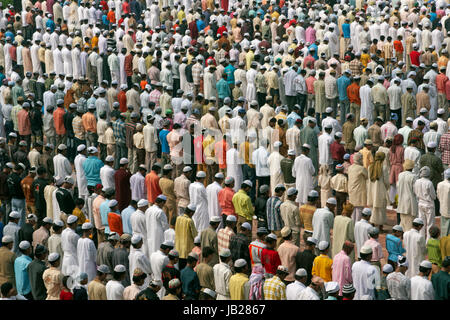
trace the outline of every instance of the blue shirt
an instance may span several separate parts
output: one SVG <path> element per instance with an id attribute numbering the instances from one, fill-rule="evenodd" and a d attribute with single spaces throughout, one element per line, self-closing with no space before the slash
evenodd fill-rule
<path id="1" fill-rule="evenodd" d="M 280 207 L 282 203 L 282 202 L 279 197 L 275 196 L 271 196 L 267 201 L 266 206 L 267 222 L 267 226 L 269 230 L 281 230 L 284 226 L 284 222 L 282 219 L 280 211 Z"/>
<path id="2" fill-rule="evenodd" d="M 3 230 L 4 226 L 3 222 L 0 221 L 0 239 L 3 238 Z M 0 248 L 2 246 L 1 242 L 0 244 Z"/>
<path id="3" fill-rule="evenodd" d="M 206 27 L 205 22 L 199 19 L 198 21 L 197 19 L 197 23 L 196 21 L 198 32 L 199 32 L 205 28 Z"/>
<path id="4" fill-rule="evenodd" d="M 31 286 L 28 274 L 27 266 L 31 263 L 32 259 L 28 256 L 23 254 L 17 258 L 16 259 L 14 263 L 15 279 L 16 283 L 16 287 L 18 294 L 25 295 L 26 295 L 31 292 Z"/>
<path id="5" fill-rule="evenodd" d="M 10 31 L 6 31 L 4 37 L 5 35 L 5 39 L 8 37 L 12 38 L 11 39 L 11 43 L 14 42 L 15 37 L 13 33 Z"/>
<path id="6" fill-rule="evenodd" d="M 227 83 L 230 84 L 235 84 L 234 71 L 237 69 L 232 65 L 230 64 L 224 68 L 224 71 L 227 75 Z"/>
<path id="7" fill-rule="evenodd" d="M 100 174 L 100 170 L 104 165 L 104 164 L 100 159 L 95 156 L 89 156 L 83 163 L 83 167 L 88 184 L 88 186 L 94 186 L 98 184 L 101 184 Z"/>
<path id="8" fill-rule="evenodd" d="M 52 33 L 54 31 L 55 27 L 55 22 L 53 20 L 49 19 L 48 19 L 46 23 L 46 28 L 50 28 L 50 32 Z"/>
<path id="9" fill-rule="evenodd" d="M 389 254 L 388 259 L 392 261 L 397 262 L 398 260 L 398 256 L 401 255 L 407 251 L 402 247 L 402 243 L 401 239 L 391 234 L 386 235 L 386 248 Z"/>
<path id="10" fill-rule="evenodd" d="M 216 88 L 218 93 L 218 97 L 219 99 L 223 99 L 227 97 L 230 97 L 231 94 L 230 89 L 228 82 L 221 78 L 216 84 Z"/>
<path id="11" fill-rule="evenodd" d="M 185 268 L 181 270 L 180 278 L 182 285 L 182 290 L 186 297 L 186 300 L 198 299 L 198 293 L 195 292 L 200 290 L 200 284 L 199 279 L 196 273 L 191 267 L 187 266 Z"/>
<path id="12" fill-rule="evenodd" d="M 339 77 L 337 81 L 337 87 L 340 101 L 348 100 L 347 92 L 347 88 L 350 84 L 351 82 L 349 78 L 347 76 L 343 75 L 344 76 Z"/>
<path id="13" fill-rule="evenodd" d="M 161 143 L 161 151 L 168 154 L 170 153 L 170 149 L 167 140 L 167 136 L 169 132 L 167 129 L 162 129 L 159 134 L 159 138 Z"/>
<path id="14" fill-rule="evenodd" d="M 437 18 L 437 14 L 435 12 L 431 12 L 430 15 L 430 21 L 433 22 L 435 22 L 433 21 Z"/>
<path id="15" fill-rule="evenodd" d="M 123 232 L 131 235 L 132 234 L 132 230 L 130 218 L 132 214 L 133 213 L 137 210 L 130 205 L 128 207 L 123 210 L 121 214 L 122 220 L 122 222 Z"/>
<path id="16" fill-rule="evenodd" d="M 108 199 L 107 199 L 100 205 L 99 209 L 101 218 L 102 226 L 105 226 L 105 234 L 109 234 L 110 232 L 110 230 L 108 222 L 108 214 L 110 211 L 109 204 L 110 200 Z"/>
<path id="17" fill-rule="evenodd" d="M 342 25 L 342 30 L 344 38 L 350 38 L 350 24 L 345 23 L 343 24 Z"/>
<path id="18" fill-rule="evenodd" d="M 318 58 L 318 46 L 314 43 L 312 44 L 308 47 L 309 52 L 313 47 L 315 50 L 314 55 L 312 55 L 316 61 L 317 59 L 318 61 L 319 56 Z"/>
<path id="19" fill-rule="evenodd" d="M 297 119 L 301 119 L 301 118 L 297 113 L 293 112 L 291 112 L 287 117 L 288 128 L 292 128 L 295 124 Z"/>

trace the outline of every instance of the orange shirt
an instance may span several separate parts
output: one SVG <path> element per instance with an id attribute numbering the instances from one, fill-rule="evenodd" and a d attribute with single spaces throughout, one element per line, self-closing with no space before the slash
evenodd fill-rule
<path id="1" fill-rule="evenodd" d="M 120 237 L 123 233 L 123 229 L 121 215 L 113 212 L 109 212 L 111 213 L 108 213 L 108 224 L 111 231 L 111 232 L 115 232 L 119 234 Z"/>
<path id="2" fill-rule="evenodd" d="M 359 91 L 360 91 L 360 87 L 357 83 L 353 83 L 347 87 L 347 95 L 349 99 L 349 102 L 359 104 L 357 105 L 361 105 L 361 101 Z"/>
<path id="3" fill-rule="evenodd" d="M 161 189 L 159 185 L 159 177 L 153 169 L 151 172 L 146 175 L 145 179 L 145 183 L 147 190 L 147 195 L 149 204 L 150 203 L 155 203 L 156 197 L 162 193 Z"/>
<path id="4" fill-rule="evenodd" d="M 64 122 L 63 117 L 65 113 L 65 109 L 60 107 L 57 107 L 53 114 L 55 131 L 56 131 L 56 134 L 61 135 L 62 135 L 66 134 L 66 130 L 64 126 Z"/>
<path id="5" fill-rule="evenodd" d="M 127 111 L 126 98 L 126 92 L 122 90 L 118 93 L 118 101 L 120 106 L 119 107 L 120 112 L 125 112 Z"/>
<path id="6" fill-rule="evenodd" d="M 32 184 L 34 180 L 35 179 L 30 176 L 29 175 L 22 179 L 22 181 L 20 182 L 25 198 L 27 203 L 31 205 L 34 205 L 35 202 L 34 193 L 32 189 Z"/>
<path id="7" fill-rule="evenodd" d="M 404 51 L 402 43 L 400 40 L 395 40 L 393 44 L 394 46 L 395 51 L 398 52 L 402 52 Z"/>
<path id="8" fill-rule="evenodd" d="M 96 119 L 94 114 L 90 112 L 86 112 L 88 113 L 83 114 L 82 119 L 83 127 L 85 128 L 86 132 L 91 132 L 96 133 L 97 131 L 97 124 Z"/>
<path id="9" fill-rule="evenodd" d="M 115 16 L 115 12 L 111 10 L 110 10 L 107 15 L 107 20 L 110 21 L 111 24 L 115 24 L 116 20 Z"/>
<path id="10" fill-rule="evenodd" d="M 228 215 L 233 214 L 231 215 L 237 216 L 235 212 L 234 206 L 232 200 L 234 193 L 235 193 L 233 189 L 229 187 L 226 187 L 219 191 L 218 196 L 218 201 L 220 206 L 222 210 L 222 214 Z"/>
<path id="11" fill-rule="evenodd" d="M 98 43 L 99 39 L 97 36 L 94 36 L 91 41 L 91 44 L 92 48 L 98 47 Z"/>
<path id="12" fill-rule="evenodd" d="M 225 169 L 226 167 L 226 150 L 227 152 L 230 148 L 226 141 L 222 140 L 216 143 L 215 144 L 214 149 L 214 153 L 217 158 L 217 159 L 219 166 L 220 169 Z"/>

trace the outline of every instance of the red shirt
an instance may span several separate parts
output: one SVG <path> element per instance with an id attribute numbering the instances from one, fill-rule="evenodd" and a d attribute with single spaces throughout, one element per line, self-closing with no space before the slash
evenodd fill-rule
<path id="1" fill-rule="evenodd" d="M 441 73 L 437 75 L 435 80 L 436 86 L 438 93 L 442 93 L 445 94 L 446 92 L 446 83 L 449 79 L 445 74 Z"/>
<path id="2" fill-rule="evenodd" d="M 130 54 L 129 54 L 125 56 L 124 63 L 124 69 L 127 76 L 132 76 L 133 72 L 133 65 L 132 60 L 133 62 L 133 56 Z"/>
<path id="3" fill-rule="evenodd" d="M 19 135 L 23 136 L 27 135 L 31 135 L 31 124 L 29 116 L 29 112 L 24 109 L 22 109 L 17 113 L 18 127 Z"/>
<path id="4" fill-rule="evenodd" d="M 225 169 L 226 167 L 226 151 L 231 148 L 229 146 L 224 139 L 221 141 L 217 142 L 214 147 L 214 153 L 218 160 L 219 168 L 221 169 Z"/>
<path id="5" fill-rule="evenodd" d="M 162 194 L 162 192 L 159 185 L 159 178 L 155 171 L 152 170 L 149 174 L 146 175 L 145 179 L 145 183 L 147 190 L 147 200 L 151 203 L 155 203 L 156 197 L 161 194 Z"/>
<path id="6" fill-rule="evenodd" d="M 447 100 L 450 100 L 450 81 L 447 81 L 445 85 L 445 91 Z"/>
<path id="7" fill-rule="evenodd" d="M 197 164 L 203 164 L 204 162 L 203 143 L 203 136 L 201 135 L 197 136 L 199 137 L 194 138 L 194 142 L 193 140 L 194 145 L 195 159 Z"/>
<path id="8" fill-rule="evenodd" d="M 122 90 L 118 93 L 118 101 L 120 106 L 119 107 L 120 112 L 125 112 L 127 111 L 127 107 L 126 100 L 127 102 L 126 96 L 126 92 Z"/>
<path id="9" fill-rule="evenodd" d="M 411 51 L 410 55 L 411 63 L 412 64 L 413 64 L 417 66 L 421 65 L 420 64 L 420 53 L 416 51 Z"/>
<path id="10" fill-rule="evenodd" d="M 222 36 L 223 32 L 227 31 L 227 30 L 226 26 L 222 25 L 222 26 L 218 28 L 217 32 L 217 36 L 218 35 Z"/>
<path id="11" fill-rule="evenodd" d="M 130 12 L 130 6 L 128 2 L 123 2 L 122 7 L 122 14 L 129 14 Z"/>
<path id="12" fill-rule="evenodd" d="M 108 224 L 111 231 L 111 232 L 115 232 L 119 234 L 120 237 L 123 233 L 123 229 L 121 216 L 118 214 L 114 212 L 110 212 L 109 214 L 108 212 Z"/>
<path id="13" fill-rule="evenodd" d="M 61 291 L 60 294 L 60 300 L 73 300 L 73 294 L 71 292 L 65 291 Z"/>
<path id="14" fill-rule="evenodd" d="M 60 107 L 57 107 L 53 114 L 55 131 L 56 131 L 56 134 L 61 135 L 62 135 L 66 134 L 66 130 L 64 126 L 64 122 L 63 117 L 65 113 L 65 109 Z"/>
<path id="15" fill-rule="evenodd" d="M 222 210 L 222 214 L 228 215 L 232 215 L 236 216 L 236 215 L 232 199 L 235 193 L 233 189 L 229 187 L 224 187 L 223 189 L 218 192 L 218 198 L 219 206 L 220 206 Z"/>
<path id="16" fill-rule="evenodd" d="M 281 261 L 279 255 L 277 251 L 272 249 L 265 248 L 262 250 L 261 257 L 261 262 L 265 269 L 266 273 L 269 273 L 275 275 L 276 272 L 279 265 L 281 265 Z"/>
<path id="17" fill-rule="evenodd" d="M 333 142 L 330 147 L 330 149 L 332 157 L 333 160 L 342 162 L 343 161 L 343 157 L 345 154 L 345 150 L 344 146 L 336 141 L 333 141 Z"/>

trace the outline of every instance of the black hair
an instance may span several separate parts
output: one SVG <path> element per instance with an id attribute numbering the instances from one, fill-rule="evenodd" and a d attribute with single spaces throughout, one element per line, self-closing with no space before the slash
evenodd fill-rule
<path id="1" fill-rule="evenodd" d="M 85 203 L 84 199 L 80 198 L 77 198 L 75 201 L 75 205 L 84 205 Z"/>
<path id="2" fill-rule="evenodd" d="M 139 281 L 144 279 L 148 276 L 144 273 L 138 276 L 134 276 L 133 274 L 132 281 L 135 282 L 139 282 Z"/>
<path id="3" fill-rule="evenodd" d="M 197 261 L 198 260 L 193 257 L 189 256 L 187 258 L 187 263 L 190 264 L 191 264 Z"/>
<path id="4" fill-rule="evenodd" d="M 423 273 L 427 273 L 428 272 L 432 270 L 430 268 L 426 268 L 421 266 L 419 266 L 419 271 Z"/>
<path id="5" fill-rule="evenodd" d="M 46 173 L 47 171 L 45 167 L 41 166 L 39 168 L 38 166 L 37 173 L 39 175 L 41 175 Z"/>
<path id="6" fill-rule="evenodd" d="M 234 267 L 235 272 L 238 273 L 242 272 L 246 266 L 246 265 L 242 267 Z"/>
<path id="7" fill-rule="evenodd" d="M 135 206 L 137 205 L 137 201 L 135 200 L 131 200 L 130 203 L 130 205 Z"/>
<path id="8" fill-rule="evenodd" d="M 1 293 L 3 297 L 6 297 L 7 295 L 13 287 L 13 284 L 10 282 L 6 282 L 1 285 Z"/>
<path id="9" fill-rule="evenodd" d="M 206 247 L 202 248 L 202 257 L 205 258 L 213 254 L 214 254 L 215 250 L 212 248 L 208 246 L 209 247 Z"/>
<path id="10" fill-rule="evenodd" d="M 67 284 L 68 280 L 72 277 L 65 275 L 67 276 L 65 276 L 62 278 L 62 282 L 63 286 L 67 287 Z"/>
<path id="11" fill-rule="evenodd" d="M 115 280 L 119 280 L 122 275 L 126 273 L 124 272 L 119 272 L 113 271 L 113 277 Z"/>

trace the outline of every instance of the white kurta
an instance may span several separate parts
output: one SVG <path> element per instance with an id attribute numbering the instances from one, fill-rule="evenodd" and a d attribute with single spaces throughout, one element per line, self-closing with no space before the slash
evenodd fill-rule
<path id="1" fill-rule="evenodd" d="M 307 197 L 309 192 L 314 188 L 313 177 L 315 173 L 315 169 L 313 165 L 312 160 L 308 157 L 302 154 L 295 159 L 294 164 L 292 168 L 292 176 L 296 178 L 296 187 L 298 191 L 296 202 L 303 204 L 307 202 Z"/>
<path id="2" fill-rule="evenodd" d="M 411 300 L 434 300 L 435 298 L 435 294 L 433 286 L 431 281 L 426 278 L 428 277 L 426 277 L 418 275 L 411 278 Z"/>
<path id="3" fill-rule="evenodd" d="M 87 187 L 87 179 L 83 168 L 83 164 L 86 159 L 86 156 L 82 154 L 78 154 L 74 159 L 74 163 L 76 174 L 78 190 L 80 196 L 89 196 L 89 193 Z"/>
<path id="4" fill-rule="evenodd" d="M 196 182 L 190 184 L 189 188 L 189 192 L 190 202 L 196 205 L 196 210 L 192 218 L 198 233 L 201 233 L 204 229 L 208 229 L 209 225 L 208 198 L 207 197 L 206 189 L 202 183 L 196 181 Z"/>
<path id="5" fill-rule="evenodd" d="M 69 161 L 66 157 L 61 154 L 57 154 L 53 159 L 54 168 L 55 176 L 60 176 L 58 177 L 64 178 L 71 175 L 72 173 L 72 167 Z"/>
<path id="6" fill-rule="evenodd" d="M 77 249 L 78 241 L 80 237 L 75 231 L 70 228 L 65 228 L 61 234 L 61 244 L 64 255 L 62 263 L 62 268 L 61 270 L 64 275 L 70 275 L 74 276 L 78 274 L 79 270 L 78 266 Z"/>
<path id="7" fill-rule="evenodd" d="M 419 264 L 424 260 L 425 256 L 426 249 L 426 245 L 424 236 L 419 233 L 416 229 L 413 228 L 403 234 L 403 242 L 406 253 L 407 260 L 409 264 L 408 270 L 406 272 L 407 277 L 411 278 L 419 273 Z"/>
<path id="8" fill-rule="evenodd" d="M 106 285 L 106 290 L 107 300 L 124 300 L 123 295 L 124 287 L 121 283 L 121 282 L 114 280 L 110 280 Z"/>
<path id="9" fill-rule="evenodd" d="M 149 253 L 150 255 L 154 252 L 159 250 L 161 245 L 164 241 L 164 231 L 169 228 L 166 215 L 162 209 L 155 204 L 147 209 L 145 213 L 146 220 L 147 240 Z"/>
<path id="10" fill-rule="evenodd" d="M 140 172 L 136 172 L 135 174 L 130 177 L 130 185 L 132 200 L 138 201 L 141 199 L 145 199 L 146 197 L 146 193 L 145 178 Z"/>
<path id="11" fill-rule="evenodd" d="M 130 218 L 130 222 L 132 230 L 132 235 L 139 235 L 142 237 L 143 241 L 143 252 L 149 257 L 148 249 L 147 236 L 147 232 L 146 219 L 145 215 L 143 211 L 138 209 L 133 213 L 131 214 Z"/>
<path id="12" fill-rule="evenodd" d="M 77 254 L 79 265 L 79 273 L 83 272 L 87 273 L 88 277 L 88 282 L 92 281 L 95 277 L 97 272 L 96 263 L 97 251 L 93 241 L 88 238 L 79 238 L 77 245 Z"/>
<path id="13" fill-rule="evenodd" d="M 217 216 L 221 217 L 221 207 L 219 206 L 218 199 L 218 194 L 221 189 L 222 191 L 222 188 L 220 184 L 215 181 L 214 182 L 207 186 L 206 189 L 208 208 L 209 218 L 214 217 L 212 216 Z"/>
<path id="14" fill-rule="evenodd" d="M 321 208 L 316 210 L 313 216 L 312 222 L 313 230 L 313 237 L 318 240 L 318 242 L 322 241 L 326 241 L 331 245 L 330 236 L 330 232 L 333 227 L 334 223 L 334 214 L 327 208 Z"/>
<path id="15" fill-rule="evenodd" d="M 275 187 L 279 184 L 284 184 L 284 178 L 283 174 L 281 170 L 280 161 L 285 158 L 277 151 L 273 151 L 269 156 L 267 160 L 267 164 L 269 168 L 270 176 L 270 183 L 271 193 L 274 194 L 275 192 Z"/>
<path id="16" fill-rule="evenodd" d="M 367 118 L 370 126 L 373 122 L 373 112 L 374 106 L 373 99 L 371 91 L 371 88 L 366 84 L 360 88 L 361 107 L 360 114 L 360 118 Z"/>
<path id="17" fill-rule="evenodd" d="M 330 147 L 334 139 L 333 139 L 331 135 L 325 132 L 320 135 L 318 139 L 319 159 L 319 164 L 322 165 L 330 165 L 334 162 L 331 156 Z"/>
<path id="18" fill-rule="evenodd" d="M 239 190 L 243 181 L 243 175 L 242 168 L 243 160 L 240 158 L 239 153 L 235 148 L 231 148 L 226 152 L 227 174 L 228 176 L 234 178 L 234 186 L 233 190 L 236 192 Z"/>
<path id="19" fill-rule="evenodd" d="M 101 182 L 104 188 L 115 188 L 115 183 L 114 176 L 115 170 L 110 166 L 105 164 L 100 170 L 100 176 Z"/>
<path id="20" fill-rule="evenodd" d="M 156 279 L 162 279 L 162 269 L 169 263 L 169 259 L 168 256 L 161 252 L 161 250 L 159 250 L 151 254 L 150 259 L 151 269 L 153 273 L 153 278 Z M 165 291 L 166 291 L 164 287 L 161 287 L 157 294 L 160 299 L 165 296 Z"/>
<path id="21" fill-rule="evenodd" d="M 148 285 L 151 279 L 152 275 L 152 270 L 149 258 L 144 254 L 143 247 L 142 247 L 138 249 L 133 248 L 130 251 L 129 258 L 128 256 L 129 261 L 129 265 L 130 279 L 132 279 L 134 270 L 139 267 L 143 272 L 147 274 L 144 284 L 142 287 L 146 288 Z"/>
<path id="22" fill-rule="evenodd" d="M 379 273 L 377 277 L 377 269 L 367 261 L 362 260 L 354 263 L 352 267 L 352 272 L 353 284 L 356 290 L 354 300 L 361 300 L 361 296 L 368 295 L 375 299 L 375 283 L 377 283 L 377 278 L 379 278 Z"/>
<path id="23" fill-rule="evenodd" d="M 355 241 L 356 245 L 355 252 L 357 252 L 358 258 L 360 257 L 359 251 L 363 246 L 365 242 L 369 239 L 368 231 L 372 226 L 367 220 L 363 219 L 362 219 L 355 223 L 354 231 Z"/>

